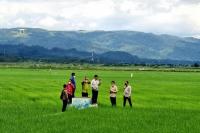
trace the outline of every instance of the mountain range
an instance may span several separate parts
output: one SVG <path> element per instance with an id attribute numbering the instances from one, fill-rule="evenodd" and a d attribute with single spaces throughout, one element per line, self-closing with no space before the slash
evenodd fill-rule
<path id="1" fill-rule="evenodd" d="M 144 59 L 149 59 L 162 60 L 169 59 L 167 60 L 192 61 L 200 61 L 200 40 L 192 37 L 180 37 L 169 35 L 159 35 L 151 33 L 147 33 L 132 31 L 50 31 L 42 29 L 32 28 L 13 28 L 11 29 L 0 29 L 0 45 L 15 45 L 36 46 L 40 46 L 49 49 L 57 48 L 65 50 L 71 49 L 75 49 L 79 51 L 90 53 L 93 52 L 97 54 L 103 54 L 106 56 L 100 56 L 103 58 L 107 58 L 111 56 L 116 55 L 115 51 L 125 53 L 131 56 Z"/>
<path id="2" fill-rule="evenodd" d="M 111 51 L 103 53 L 100 54 L 87 52 L 79 51 L 74 48 L 65 50 L 66 49 L 56 48 L 49 49 L 39 46 L 27 46 L 22 44 L 18 45 L 10 45 L 6 44 L 8 45 L 0 45 L 0 62 L 14 62 L 35 61 L 49 62 L 70 63 L 85 63 L 106 64 L 110 64 L 121 65 L 126 64 L 147 65 L 167 65 L 171 66 L 178 65 L 187 65 L 200 64 L 199 60 L 195 62 L 193 61 L 185 61 L 171 60 L 167 60 L 151 59 L 139 58 L 128 53 L 120 51 Z"/>

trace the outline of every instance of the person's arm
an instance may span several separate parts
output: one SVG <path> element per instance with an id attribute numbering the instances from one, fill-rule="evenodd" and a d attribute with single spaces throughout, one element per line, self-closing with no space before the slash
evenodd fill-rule
<path id="1" fill-rule="evenodd" d="M 101 84 L 101 79 L 97 80 L 99 81 L 98 86 L 102 85 Z"/>
<path id="2" fill-rule="evenodd" d="M 74 85 L 73 83 L 75 90 L 76 88 L 76 82 L 74 78 Z"/>
<path id="3" fill-rule="evenodd" d="M 63 90 L 64 92 L 63 88 L 60 95 L 60 99 L 63 100 Z"/>
<path id="4" fill-rule="evenodd" d="M 72 83 L 71 85 L 74 90 L 75 88 L 75 87 Z"/>
<path id="5" fill-rule="evenodd" d="M 110 87 L 110 95 L 112 92 L 112 87 Z"/>
<path id="6" fill-rule="evenodd" d="M 82 81 L 81 84 L 84 85 L 84 81 Z"/>
<path id="7" fill-rule="evenodd" d="M 115 93 L 119 92 L 118 91 L 118 89 L 116 85 L 115 87 Z"/>
<path id="8" fill-rule="evenodd" d="M 71 81 L 74 86 L 75 89 L 76 87 L 76 83 L 74 77 L 73 78 L 72 76 Z"/>
<path id="9" fill-rule="evenodd" d="M 64 90 L 65 94 L 65 96 L 68 100 L 68 94 L 66 89 Z"/>
<path id="10" fill-rule="evenodd" d="M 92 89 L 93 85 L 92 87 L 93 83 L 93 79 L 91 82 L 91 85 L 90 85 Z"/>
<path id="11" fill-rule="evenodd" d="M 131 87 L 130 85 L 128 91 L 129 89 L 129 95 L 131 98 Z"/>
<path id="12" fill-rule="evenodd" d="M 113 89 L 112 87 L 112 92 L 115 93 L 117 93 L 116 87 L 114 87 Z"/>
<path id="13" fill-rule="evenodd" d="M 111 85 L 110 89 L 110 93 L 115 93 L 115 91 Z"/>
<path id="14" fill-rule="evenodd" d="M 125 87 L 125 92 L 128 96 L 130 92 L 130 89 L 127 85 L 127 87 Z"/>
<path id="15" fill-rule="evenodd" d="M 94 89 L 95 89 L 94 86 L 94 80 L 92 80 L 91 83 L 91 88 Z"/>

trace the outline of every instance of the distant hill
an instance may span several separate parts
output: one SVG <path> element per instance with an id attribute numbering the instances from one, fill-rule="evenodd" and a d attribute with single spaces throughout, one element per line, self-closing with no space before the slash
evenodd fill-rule
<path id="1" fill-rule="evenodd" d="M 190 65 L 196 63 L 200 64 L 200 62 L 186 61 L 168 60 L 148 59 L 143 58 L 139 58 L 128 53 L 119 51 L 111 51 L 99 54 L 95 53 L 88 52 L 76 50 L 75 48 L 64 50 L 66 49 L 56 48 L 48 49 L 40 46 L 36 46 L 16 45 L 11 45 L 5 44 L 7 45 L 0 45 L 0 62 L 17 62 L 30 60 L 37 61 L 53 62 L 70 63 L 91 63 L 112 64 L 160 64 L 175 65 L 179 65 L 179 64 L 183 65 L 185 64 Z"/>
<path id="2" fill-rule="evenodd" d="M 24 28 L 24 33 L 20 33 L 18 27 L 13 29 L 0 29 L 0 44 L 6 44 L 15 45 L 22 44 L 28 46 L 39 46 L 50 49 L 56 47 L 62 49 L 76 49 L 79 51 L 90 52 L 94 51 L 95 53 L 99 54 L 112 51 L 119 51 L 128 53 L 132 55 L 140 58 L 159 59 L 181 60 L 196 61 L 200 61 L 200 40 L 191 37 L 185 38 L 178 37 L 169 35 L 156 35 L 151 33 L 147 33 L 131 31 L 49 31 L 42 29 L 38 29 Z"/>
<path id="3" fill-rule="evenodd" d="M 109 51 L 111 52 L 107 52 L 100 55 L 100 61 L 103 63 L 111 63 L 109 62 L 113 61 L 111 62 L 116 64 L 117 63 L 122 64 L 127 63 L 136 64 L 141 62 L 141 60 L 136 56 L 134 56 L 128 53 L 119 51 Z"/>

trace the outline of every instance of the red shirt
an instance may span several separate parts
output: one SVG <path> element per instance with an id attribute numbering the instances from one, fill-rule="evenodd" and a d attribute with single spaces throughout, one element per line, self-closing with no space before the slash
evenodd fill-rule
<path id="1" fill-rule="evenodd" d="M 68 94 L 72 95 L 74 91 L 74 85 L 72 83 L 68 83 L 65 89 L 66 89 Z"/>

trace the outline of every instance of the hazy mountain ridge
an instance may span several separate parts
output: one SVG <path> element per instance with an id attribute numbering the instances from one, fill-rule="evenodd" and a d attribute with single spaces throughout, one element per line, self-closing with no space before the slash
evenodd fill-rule
<path id="1" fill-rule="evenodd" d="M 120 51 L 111 51 L 100 54 L 76 50 L 75 48 L 64 50 L 66 49 L 56 48 L 48 49 L 40 46 L 36 46 L 16 45 L 11 45 L 7 44 L 5 45 L 0 45 L 0 62 L 14 62 L 35 61 L 55 62 L 66 63 L 85 63 L 116 64 L 146 64 L 155 65 L 153 64 L 160 65 L 181 65 L 191 65 L 195 63 L 200 63 L 198 60 L 197 62 L 191 61 L 185 61 L 171 60 L 167 60 L 151 59 L 139 58 L 128 53 Z"/>
<path id="2" fill-rule="evenodd" d="M 111 51 L 121 51 L 129 53 L 137 56 L 141 58 L 160 59 L 185 60 L 200 61 L 200 40 L 191 37 L 183 38 L 174 36 L 166 35 L 156 35 L 151 33 L 147 33 L 131 31 L 49 31 L 42 29 L 38 29 L 24 28 L 25 30 L 24 34 L 19 34 L 19 28 L 12 29 L 0 29 L 0 44 L 23 44 L 29 46 L 35 45 L 40 46 L 47 48 L 55 48 L 55 47 L 63 49 L 70 49 L 74 48 L 80 51 L 84 51 L 89 52 L 93 51 L 96 53 L 103 53 Z"/>

